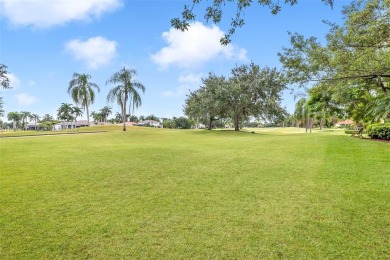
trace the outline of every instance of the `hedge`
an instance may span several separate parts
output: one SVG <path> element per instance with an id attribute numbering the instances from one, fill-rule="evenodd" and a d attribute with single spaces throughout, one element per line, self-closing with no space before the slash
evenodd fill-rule
<path id="1" fill-rule="evenodd" d="M 366 131 L 368 135 L 369 136 L 374 139 L 379 139 L 390 140 L 390 123 L 384 123 L 380 124 L 372 124 L 367 127 Z"/>
<path id="2" fill-rule="evenodd" d="M 345 134 L 350 134 L 354 135 L 359 133 L 359 130 L 345 130 Z M 363 131 L 362 134 L 365 134 L 366 132 L 367 131 Z"/>

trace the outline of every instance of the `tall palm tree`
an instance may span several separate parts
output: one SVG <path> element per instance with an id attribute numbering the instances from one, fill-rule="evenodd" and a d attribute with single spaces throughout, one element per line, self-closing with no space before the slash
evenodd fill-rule
<path id="1" fill-rule="evenodd" d="M 82 74 L 74 73 L 73 75 L 73 79 L 69 82 L 68 92 L 71 96 L 76 105 L 80 105 L 86 112 L 87 114 L 88 126 L 89 124 L 89 105 L 93 103 L 95 99 L 95 94 L 94 89 L 97 89 L 98 92 L 100 92 L 98 85 L 92 82 L 88 82 L 91 77 L 91 76 L 87 74 Z"/>
<path id="2" fill-rule="evenodd" d="M 21 114 L 18 112 L 9 112 L 7 115 L 7 119 L 13 121 L 13 129 L 15 132 L 18 123 L 21 119 Z"/>
<path id="3" fill-rule="evenodd" d="M 36 122 L 40 120 L 40 116 L 37 114 L 31 114 L 31 118 L 34 122 L 34 127 L 36 131 L 37 129 L 37 125 L 36 124 L 38 123 Z"/>
<path id="4" fill-rule="evenodd" d="M 73 107 L 72 104 L 64 103 L 62 103 L 60 107 L 57 111 L 57 115 L 58 119 L 64 122 L 66 122 L 66 129 L 68 126 L 68 122 L 73 120 L 73 116 L 72 115 L 73 111 Z"/>
<path id="5" fill-rule="evenodd" d="M 137 100 L 136 105 L 140 106 L 142 102 L 139 93 L 137 89 L 142 91 L 143 94 L 145 91 L 145 86 L 141 83 L 133 79 L 138 73 L 133 69 L 129 69 L 123 68 L 118 72 L 114 73 L 110 79 L 105 84 L 120 84 L 110 90 L 107 97 L 107 102 L 112 102 L 117 101 L 118 105 L 121 107 L 122 113 L 123 131 L 126 131 L 126 111 L 127 103 L 130 98 L 134 105 L 134 100 Z"/>
<path id="6" fill-rule="evenodd" d="M 115 114 L 115 118 L 116 122 L 122 122 L 122 114 L 118 112 Z"/>
<path id="7" fill-rule="evenodd" d="M 30 120 L 31 118 L 31 113 L 27 111 L 23 111 L 21 112 L 20 112 L 22 123 L 22 129 L 25 129 L 25 126 L 29 118 Z"/>
<path id="8" fill-rule="evenodd" d="M 75 124 L 77 121 L 77 119 L 80 115 L 81 117 L 83 113 L 81 109 L 82 108 L 80 108 L 76 106 L 75 106 L 72 108 L 72 112 Z"/>
<path id="9" fill-rule="evenodd" d="M 111 107 L 107 106 L 106 106 L 101 109 L 100 110 L 100 114 L 102 115 L 104 123 L 105 122 L 107 122 L 107 119 L 110 114 L 112 114 L 112 110 Z"/>

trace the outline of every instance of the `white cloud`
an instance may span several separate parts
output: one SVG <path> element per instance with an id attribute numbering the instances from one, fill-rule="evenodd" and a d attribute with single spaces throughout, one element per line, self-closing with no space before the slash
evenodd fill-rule
<path id="1" fill-rule="evenodd" d="M 90 69 L 95 69 L 101 66 L 109 63 L 116 55 L 116 48 L 117 42 L 108 40 L 100 36 L 92 37 L 85 41 L 78 40 L 78 39 L 67 42 L 65 47 L 67 51 L 71 52 L 74 56 L 76 60 L 80 60 L 85 62 Z"/>
<path id="2" fill-rule="evenodd" d="M 164 32 L 162 35 L 168 46 L 163 48 L 156 53 L 151 55 L 151 60 L 163 68 L 167 68 L 171 65 L 175 65 L 182 68 L 189 68 L 198 67 L 218 57 L 229 59 L 246 60 L 246 50 L 237 47 L 231 44 L 224 46 L 220 44 L 220 39 L 225 33 L 215 25 L 208 27 L 199 22 L 196 22 L 191 24 L 188 30 L 184 32 L 171 28 L 168 32 Z"/>
<path id="3" fill-rule="evenodd" d="M 2 15 L 8 19 L 12 24 L 20 26 L 26 26 L 31 25 L 40 28 L 46 28 L 58 25 L 64 24 L 70 21 L 88 21 L 98 17 L 104 13 L 110 11 L 112 11 L 122 6 L 122 0 L 42 0 L 7 0 L 3 1 L 0 1 L 0 7 Z"/>
<path id="4" fill-rule="evenodd" d="M 36 102 L 36 98 L 33 96 L 31 96 L 27 94 L 23 93 L 20 93 L 16 95 L 15 96 L 19 105 L 31 105 L 35 103 Z"/>
<path id="5" fill-rule="evenodd" d="M 185 75 L 181 75 L 177 81 L 181 84 L 174 90 L 168 90 L 163 92 L 162 95 L 163 97 L 184 96 L 184 95 L 189 93 L 189 90 L 193 90 L 197 88 L 201 85 L 202 79 L 202 75 L 201 73 L 197 74 L 189 73 Z"/>
<path id="6" fill-rule="evenodd" d="M 20 87 L 21 83 L 21 82 L 17 76 L 11 73 L 8 73 L 7 76 L 9 80 L 10 84 L 10 87 L 14 89 L 16 89 Z"/>

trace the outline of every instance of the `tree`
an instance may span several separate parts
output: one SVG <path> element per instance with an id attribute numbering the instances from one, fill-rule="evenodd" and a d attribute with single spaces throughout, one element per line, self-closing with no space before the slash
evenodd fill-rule
<path id="1" fill-rule="evenodd" d="M 119 84 L 110 90 L 107 97 L 107 102 L 112 102 L 116 101 L 121 108 L 122 113 L 123 131 L 126 131 L 126 111 L 127 103 L 130 97 L 133 101 L 133 105 L 136 98 L 137 102 L 136 103 L 139 107 L 141 104 L 141 100 L 139 92 L 136 90 L 141 90 L 143 94 L 145 91 L 145 86 L 141 83 L 133 79 L 137 74 L 136 70 L 123 68 L 118 72 L 114 73 L 111 77 L 105 84 Z"/>
<path id="2" fill-rule="evenodd" d="M 227 34 L 220 40 L 223 45 L 226 45 L 231 42 L 231 36 L 235 33 L 236 29 L 242 27 L 245 23 L 244 17 L 242 17 L 246 9 L 250 7 L 252 3 L 252 0 L 213 0 L 211 4 L 207 6 L 204 15 L 206 21 L 212 20 L 216 24 L 221 23 L 223 16 L 223 7 L 230 5 L 235 5 L 236 13 L 234 18 L 231 18 L 231 26 Z M 192 0 L 192 4 L 183 6 L 185 7 L 181 15 L 181 18 L 175 18 L 171 19 L 171 24 L 173 28 L 179 29 L 183 31 L 188 30 L 191 22 L 196 20 L 196 16 L 193 11 L 196 6 L 200 4 L 203 0 Z M 271 11 L 271 13 L 275 15 L 281 11 L 280 1 L 276 0 L 258 0 L 258 5 L 269 7 Z M 284 0 L 285 4 L 294 5 L 298 3 L 298 0 Z M 324 3 L 333 7 L 334 0 L 320 0 Z"/>
<path id="3" fill-rule="evenodd" d="M 211 130 L 213 121 L 217 120 L 221 117 L 225 115 L 224 99 L 222 97 L 226 91 L 227 81 L 224 76 L 217 76 L 210 72 L 208 77 L 202 79 L 203 86 L 202 86 L 197 90 L 193 91 L 188 94 L 183 108 L 184 114 L 188 116 L 192 119 L 197 122 L 201 122 L 208 125 L 208 130 Z"/>
<path id="4" fill-rule="evenodd" d="M 30 112 L 26 111 L 21 111 L 23 112 L 20 112 L 22 123 L 22 129 L 25 129 L 25 125 L 27 124 L 27 120 L 31 119 L 32 115 Z"/>
<path id="5" fill-rule="evenodd" d="M 68 127 L 68 122 L 72 122 L 73 120 L 73 108 L 72 104 L 64 103 L 62 103 L 60 107 L 57 111 L 57 116 L 59 120 L 63 121 L 66 125 L 65 127 L 63 124 L 63 128 L 67 129 Z"/>
<path id="6" fill-rule="evenodd" d="M 22 117 L 20 113 L 18 112 L 9 112 L 7 115 L 7 119 L 13 121 L 13 130 L 15 131 L 17 128 L 20 121 Z"/>
<path id="7" fill-rule="evenodd" d="M 152 114 L 150 115 L 145 117 L 145 120 L 147 120 L 160 121 L 160 119 L 156 116 Z"/>
<path id="8" fill-rule="evenodd" d="M 46 131 L 52 130 L 54 124 L 58 123 L 58 121 L 55 121 L 53 117 L 51 115 L 47 114 L 45 114 L 40 121 L 40 128 Z"/>
<path id="9" fill-rule="evenodd" d="M 1 96 L 0 99 L 0 117 L 3 117 L 4 116 L 4 112 L 5 112 L 3 108 L 3 105 L 4 103 Z"/>
<path id="10" fill-rule="evenodd" d="M 9 81 L 9 79 L 7 75 L 8 74 L 7 70 L 7 66 L 3 64 L 0 64 L 0 85 L 3 89 L 7 89 L 10 88 Z"/>
<path id="11" fill-rule="evenodd" d="M 116 122 L 120 122 L 121 124 L 122 120 L 122 114 L 118 112 L 115 114 L 115 120 Z"/>
<path id="12" fill-rule="evenodd" d="M 223 77 L 218 77 L 212 74 L 207 79 L 203 80 L 203 86 L 196 91 L 190 93 L 185 102 L 184 113 L 191 118 L 196 119 L 203 118 L 207 118 L 210 130 L 212 122 L 218 118 L 230 118 L 234 123 L 235 131 L 239 131 L 241 123 L 251 116 L 260 118 L 264 121 L 272 122 L 276 120 L 280 120 L 287 113 L 284 109 L 280 107 L 281 92 L 285 87 L 283 75 L 275 69 L 271 69 L 267 67 L 262 68 L 252 63 L 248 65 L 242 65 L 233 69 L 231 73 L 233 75 L 227 80 Z"/>
<path id="13" fill-rule="evenodd" d="M 9 78 L 7 76 L 7 66 L 3 64 L 0 64 L 0 85 L 3 89 L 7 89 L 10 88 L 9 82 Z M 1 96 L 0 98 L 0 117 L 4 116 L 4 113 L 3 106 L 4 103 Z"/>
<path id="14" fill-rule="evenodd" d="M 72 79 L 69 84 L 68 90 L 68 94 L 71 95 L 72 98 L 76 105 L 80 105 L 86 112 L 87 114 L 88 126 L 89 124 L 89 105 L 93 103 L 94 103 L 95 98 L 95 94 L 94 89 L 95 89 L 99 92 L 101 91 L 100 90 L 97 84 L 91 82 L 88 80 L 92 77 L 91 76 L 87 74 L 82 74 L 74 73 Z"/>
<path id="15" fill-rule="evenodd" d="M 82 116 L 83 112 L 82 112 L 81 108 L 80 108 L 76 106 L 72 107 L 72 113 L 74 120 L 74 122 L 77 122 L 77 118 L 81 116 Z"/>
<path id="16" fill-rule="evenodd" d="M 100 110 L 100 114 L 102 115 L 104 123 L 105 122 L 107 122 L 107 119 L 110 114 L 112 114 L 112 112 L 111 107 L 107 106 L 106 106 L 101 109 Z"/>
<path id="17" fill-rule="evenodd" d="M 285 115 L 286 111 L 280 107 L 281 95 L 281 91 L 286 88 L 283 75 L 275 69 L 271 69 L 267 67 L 262 68 L 252 63 L 249 65 L 242 65 L 233 69 L 232 72 L 232 76 L 229 80 L 226 104 L 230 112 L 230 117 L 233 119 L 235 131 L 239 131 L 240 122 L 249 116 L 259 117 L 263 119 L 263 121 L 272 121 L 278 117 Z"/>
<path id="18" fill-rule="evenodd" d="M 37 123 L 40 119 L 40 116 L 37 114 L 31 114 L 31 120 L 35 121 L 34 122 L 34 129 L 37 130 Z"/>
<path id="19" fill-rule="evenodd" d="M 326 22 L 330 27 L 330 31 L 326 36 L 327 42 L 323 47 L 313 36 L 307 39 L 296 33 L 290 35 L 291 48 L 283 48 L 283 53 L 278 53 L 290 83 L 298 83 L 302 86 L 308 85 L 314 82 L 320 82 L 324 90 L 333 92 L 331 98 L 336 102 L 345 107 L 348 115 L 356 121 L 371 121 L 367 113 L 367 107 L 376 97 L 390 92 L 390 68 L 389 64 L 390 56 L 390 29 L 390 0 L 369 0 L 365 1 L 354 1 L 343 9 L 345 23 L 341 25 Z"/>
<path id="20" fill-rule="evenodd" d="M 173 118 L 175 126 L 176 127 L 180 129 L 190 129 L 191 127 L 191 123 L 187 118 L 183 117 L 178 117 L 180 118 Z"/>
<path id="21" fill-rule="evenodd" d="M 367 114 L 366 115 L 374 121 L 385 120 L 387 119 L 389 122 L 390 118 L 390 92 L 381 95 L 374 98 L 370 104 L 369 103 L 366 110 Z"/>

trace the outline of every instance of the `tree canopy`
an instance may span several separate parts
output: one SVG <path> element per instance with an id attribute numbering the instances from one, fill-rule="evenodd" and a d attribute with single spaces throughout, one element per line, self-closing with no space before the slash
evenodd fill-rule
<path id="1" fill-rule="evenodd" d="M 145 91 L 145 86 L 139 82 L 134 79 L 137 74 L 136 70 L 123 68 L 118 72 L 114 73 L 111 77 L 105 84 L 119 84 L 112 88 L 109 92 L 107 96 L 107 101 L 110 102 L 116 101 L 121 108 L 122 112 L 123 131 L 126 131 L 126 107 L 128 101 L 133 102 L 133 106 L 139 107 L 142 103 L 140 95 L 137 90 L 141 90 L 143 94 Z"/>
<path id="2" fill-rule="evenodd" d="M 69 84 L 68 91 L 76 105 L 81 105 L 82 108 L 87 111 L 87 115 L 88 125 L 89 123 L 89 105 L 93 103 L 95 99 L 95 94 L 94 89 L 95 89 L 99 92 L 100 90 L 97 84 L 90 81 L 91 76 L 87 74 L 82 74 L 74 73 L 72 79 Z"/>
<path id="3" fill-rule="evenodd" d="M 184 107 L 184 113 L 188 116 L 198 121 L 200 120 L 206 122 L 211 130 L 211 121 L 222 118 L 230 118 L 234 123 L 235 130 L 239 132 L 240 124 L 250 116 L 260 118 L 265 121 L 274 121 L 276 118 L 284 116 L 287 112 L 280 106 L 281 96 L 281 91 L 285 89 L 284 79 L 282 74 L 276 70 L 267 67 L 261 68 L 253 63 L 247 65 L 242 65 L 231 70 L 231 77 L 227 79 L 222 76 L 217 76 L 211 73 L 208 78 L 203 79 L 203 84 L 198 90 L 191 92 L 187 97 Z"/>
<path id="4" fill-rule="evenodd" d="M 227 6 L 231 6 L 233 5 L 236 11 L 235 16 L 231 18 L 231 26 L 227 34 L 220 40 L 222 44 L 226 45 L 231 42 L 231 36 L 235 33 L 236 29 L 241 27 L 245 24 L 245 20 L 243 17 L 245 10 L 251 7 L 254 2 L 251 0 L 213 0 L 212 3 L 207 5 L 204 13 L 204 17 L 207 21 L 212 20 L 216 25 L 222 21 L 224 14 L 224 8 Z M 190 4 L 184 6 L 184 10 L 181 14 L 181 18 L 175 18 L 171 19 L 171 24 L 174 28 L 179 29 L 183 31 L 188 30 L 191 21 L 195 21 L 196 17 L 194 10 L 201 2 L 206 2 L 206 0 L 191 0 Z M 276 15 L 281 11 L 282 7 L 279 0 L 257 0 L 256 2 L 261 6 L 268 7 L 271 11 L 272 14 Z M 294 5 L 298 3 L 298 0 L 284 0 L 285 4 Z M 327 5 L 333 6 L 334 0 L 320 0 Z"/>
<path id="5" fill-rule="evenodd" d="M 9 81 L 9 79 L 7 75 L 8 71 L 7 73 L 7 66 L 3 64 L 0 64 L 0 86 L 5 89 L 10 88 Z"/>
<path id="6" fill-rule="evenodd" d="M 280 60 L 284 67 L 289 83 L 297 83 L 301 86 L 308 86 L 314 83 L 325 92 L 330 93 L 333 101 L 343 107 L 349 116 L 358 121 L 369 121 L 381 115 L 385 115 L 382 110 L 369 109 L 368 105 L 375 101 L 379 104 L 384 104 L 390 92 L 390 53 L 389 49 L 390 35 L 390 0 L 368 0 L 366 1 L 354 1 L 343 9 L 344 23 L 339 25 L 326 21 L 330 28 L 329 32 L 326 36 L 326 42 L 323 46 L 315 37 L 306 38 L 298 33 L 290 33 L 290 39 L 291 47 L 283 48 L 283 52 L 279 53 Z"/>

